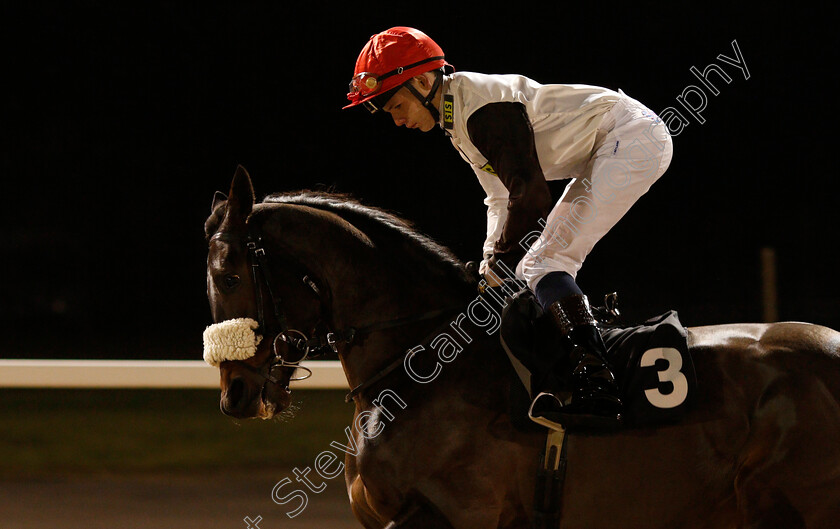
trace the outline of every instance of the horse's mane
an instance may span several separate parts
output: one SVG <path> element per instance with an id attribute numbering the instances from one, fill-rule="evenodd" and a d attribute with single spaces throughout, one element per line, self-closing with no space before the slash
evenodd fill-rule
<path id="1" fill-rule="evenodd" d="M 357 228 L 381 247 L 393 247 L 400 244 L 412 252 L 411 266 L 417 266 L 440 269 L 457 280 L 468 283 L 472 281 L 463 264 L 451 251 L 428 236 L 417 230 L 411 222 L 390 211 L 380 208 L 363 204 L 351 195 L 342 193 L 304 190 L 272 194 L 263 199 L 263 204 L 294 204 L 307 206 L 333 213 Z"/>

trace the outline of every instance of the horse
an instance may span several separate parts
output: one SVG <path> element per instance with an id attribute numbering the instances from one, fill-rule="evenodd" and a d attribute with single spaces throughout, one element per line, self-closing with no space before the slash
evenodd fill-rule
<path id="1" fill-rule="evenodd" d="M 239 166 L 226 195 L 217 192 L 205 229 L 208 242 L 207 287 L 214 325 L 243 318 L 260 337 L 242 358 L 219 358 L 222 413 L 239 418 L 272 418 L 290 405 L 290 385 L 302 372 L 300 362 L 307 353 L 325 348 L 339 355 L 355 407 L 343 470 L 352 512 L 364 528 L 520 529 L 533 526 L 535 479 L 546 444 L 546 429 L 522 426 L 510 404 L 519 380 L 499 342 L 497 318 L 477 300 L 475 279 L 452 253 L 396 215 L 339 194 L 306 191 L 272 195 L 257 203 L 251 177 Z M 569 435 L 566 445 L 567 466 L 562 496 L 561 528 L 835 528 L 840 514 L 840 332 L 806 322 L 687 326 L 688 345 L 694 359 L 699 393 L 693 407 L 675 424 Z M 451 338 L 429 347 L 429 335 Z"/>

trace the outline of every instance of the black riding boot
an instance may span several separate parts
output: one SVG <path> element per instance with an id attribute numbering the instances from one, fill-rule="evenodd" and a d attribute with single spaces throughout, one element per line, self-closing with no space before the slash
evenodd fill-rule
<path id="1" fill-rule="evenodd" d="M 561 334 L 569 340 L 571 346 L 570 361 L 572 367 L 571 392 L 547 391 L 539 394 L 533 401 L 529 414 L 534 421 L 556 429 L 562 427 L 610 428 L 619 426 L 621 422 L 622 402 L 618 395 L 618 388 L 613 374 L 606 360 L 606 349 L 586 296 L 574 295 L 553 303 L 549 309 Z"/>

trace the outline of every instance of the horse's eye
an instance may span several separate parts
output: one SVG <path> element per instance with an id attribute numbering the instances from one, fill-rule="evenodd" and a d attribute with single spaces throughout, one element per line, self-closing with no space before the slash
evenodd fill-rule
<path id="1" fill-rule="evenodd" d="M 232 289 L 240 284 L 240 276 L 233 274 L 228 274 L 223 277 L 223 281 L 225 288 Z"/>

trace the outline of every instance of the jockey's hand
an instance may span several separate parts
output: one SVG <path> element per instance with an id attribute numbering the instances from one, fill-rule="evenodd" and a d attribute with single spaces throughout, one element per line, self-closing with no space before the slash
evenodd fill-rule
<path id="1" fill-rule="evenodd" d="M 498 277 L 491 272 L 484 275 L 483 278 L 487 285 L 487 287 L 492 288 L 502 286 L 502 282 L 496 279 Z"/>
<path id="2" fill-rule="evenodd" d="M 496 256 L 492 256 L 487 260 L 485 272 L 484 271 L 483 278 L 490 288 L 502 286 L 502 278 L 503 276 L 499 274 L 495 267 L 496 261 Z"/>

